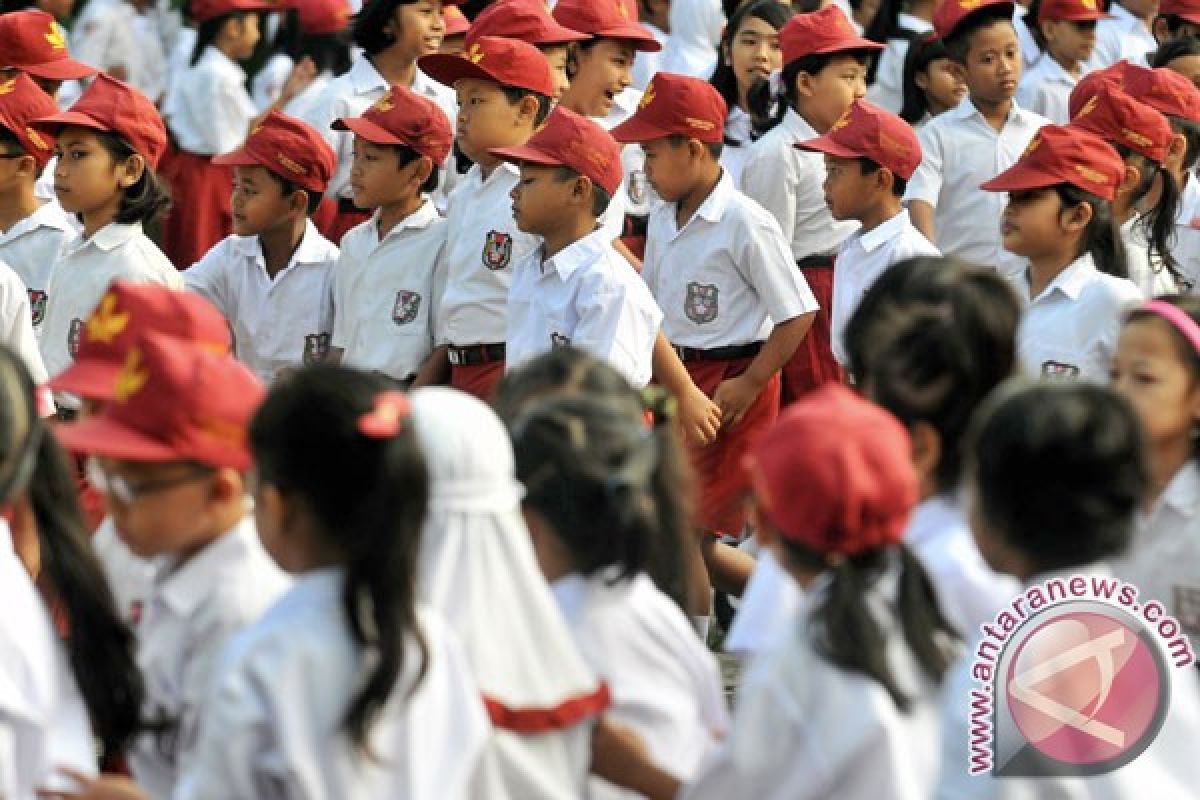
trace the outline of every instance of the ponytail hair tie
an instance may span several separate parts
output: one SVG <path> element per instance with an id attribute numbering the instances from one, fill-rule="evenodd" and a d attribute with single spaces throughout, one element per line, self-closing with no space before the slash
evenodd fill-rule
<path id="1" fill-rule="evenodd" d="M 411 405 L 408 396 L 403 392 L 396 390 L 382 391 L 375 396 L 373 408 L 359 416 L 357 426 L 359 433 L 371 439 L 382 440 L 396 437 L 403 428 L 403 422 L 411 415 Z"/>
<path id="2" fill-rule="evenodd" d="M 1166 321 L 1182 335 L 1192 346 L 1196 354 L 1200 357 L 1200 325 L 1183 309 L 1162 300 L 1152 300 L 1142 305 L 1138 310 L 1154 314 Z"/>

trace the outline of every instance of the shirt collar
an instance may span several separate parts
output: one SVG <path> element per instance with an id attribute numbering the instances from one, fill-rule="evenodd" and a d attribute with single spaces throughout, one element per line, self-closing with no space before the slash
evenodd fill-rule
<path id="1" fill-rule="evenodd" d="M 1044 52 L 1038 62 L 1045 62 L 1041 71 L 1045 77 L 1073 86 L 1077 84 L 1077 80 L 1063 68 L 1061 64 L 1055 59 L 1048 52 Z"/>
<path id="2" fill-rule="evenodd" d="M 1144 28 L 1144 24 L 1118 2 L 1109 4 L 1107 11 L 1113 19 L 1124 27 L 1131 30 L 1135 29 L 1140 26 Z"/>
<path id="3" fill-rule="evenodd" d="M 122 224 L 118 223 L 110 223 L 97 231 L 89 238 L 81 238 L 76 246 L 76 250 L 92 245 L 103 251 L 108 252 L 142 234 L 143 230 L 141 223 Z"/>
<path id="4" fill-rule="evenodd" d="M 722 168 L 722 173 L 718 182 L 712 191 L 693 215 L 712 223 L 718 223 L 724 215 L 731 199 L 737 190 L 729 173 Z"/>
<path id="5" fill-rule="evenodd" d="M 214 579 L 228 566 L 241 560 L 251 549 L 253 539 L 258 537 L 251 518 L 247 515 L 235 527 L 205 547 L 173 571 L 164 568 L 156 578 L 157 593 L 171 610 L 181 616 L 189 616 L 205 598 L 221 588 Z"/>
<path id="6" fill-rule="evenodd" d="M 327 259 L 328 250 L 323 244 L 321 235 L 312 221 L 308 219 L 305 226 L 305 230 L 300 243 L 290 259 L 285 271 L 294 265 L 305 264 L 324 263 Z M 259 240 L 259 236 L 239 236 L 235 238 L 232 244 L 233 249 L 242 256 L 253 259 L 261 266 L 266 266 Z"/>
<path id="7" fill-rule="evenodd" d="M 394 226 L 383 239 L 383 241 L 409 230 L 423 230 L 440 218 L 435 205 L 427 197 L 421 206 Z M 377 241 L 378 221 L 382 211 L 378 208 L 371 216 L 372 230 L 376 232 Z"/>
<path id="8" fill-rule="evenodd" d="M 603 228 L 599 228 L 590 234 L 574 242 L 551 258 L 543 263 L 543 276 L 553 269 L 564 282 L 570 279 L 573 274 L 582 266 L 594 262 L 602 252 L 608 240 Z"/>
<path id="9" fill-rule="evenodd" d="M 211 63 L 223 70 L 238 76 L 244 81 L 247 77 L 243 68 L 236 62 L 231 59 L 216 46 L 210 46 L 206 48 L 201 60 Z"/>
<path id="10" fill-rule="evenodd" d="M 42 227 L 52 228 L 68 234 L 76 233 L 66 214 L 55 201 L 48 201 L 39 206 L 32 214 L 16 222 L 5 232 L 0 232 L 0 243 L 11 241 L 24 234 Z"/>
<path id="11" fill-rule="evenodd" d="M 368 57 L 364 54 L 354 62 L 350 70 L 350 80 L 356 94 L 365 94 L 377 90 L 387 91 L 389 87 L 386 81 L 370 61 Z"/>
<path id="12" fill-rule="evenodd" d="M 797 112 L 793 108 L 789 107 L 785 114 L 781 124 L 786 132 L 793 135 L 797 141 L 803 141 L 817 137 L 818 135 L 814 128 Z"/>
<path id="13" fill-rule="evenodd" d="M 863 249 L 869 253 L 873 252 L 888 241 L 894 239 L 905 229 L 909 222 L 909 215 L 907 209 L 902 209 L 898 214 L 869 231 L 860 235 L 859 242 Z"/>
<path id="14" fill-rule="evenodd" d="M 1085 253 L 1069 265 L 1053 279 L 1050 283 L 1034 300 L 1046 297 L 1057 291 L 1072 300 L 1077 299 L 1083 290 L 1095 277 L 1097 273 L 1092 257 L 1089 253 Z M 1029 295 L 1029 277 L 1027 271 L 1024 278 L 1026 295 Z"/>
<path id="15" fill-rule="evenodd" d="M 413 92 L 429 98 L 436 98 L 441 93 L 449 88 L 435 81 L 417 68 L 413 83 L 410 88 Z"/>

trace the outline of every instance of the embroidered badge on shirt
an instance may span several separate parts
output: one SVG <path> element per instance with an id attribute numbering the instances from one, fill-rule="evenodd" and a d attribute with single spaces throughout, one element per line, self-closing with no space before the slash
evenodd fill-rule
<path id="1" fill-rule="evenodd" d="M 1041 376 L 1046 379 L 1057 380 L 1073 380 L 1079 377 L 1080 373 L 1080 368 L 1074 365 L 1056 361 L 1049 360 L 1042 363 L 1041 368 Z"/>
<path id="2" fill-rule="evenodd" d="M 487 235 L 482 254 L 482 259 L 484 266 L 491 270 L 496 271 L 506 268 L 509 264 L 511 258 L 513 244 L 511 234 L 502 233 L 497 231 L 490 231 Z"/>
<path id="3" fill-rule="evenodd" d="M 418 317 L 421 301 L 421 295 L 415 292 L 400 289 L 397 293 L 392 313 L 393 322 L 397 325 L 405 325 L 413 322 Z"/>
<path id="4" fill-rule="evenodd" d="M 67 338 L 67 346 L 69 354 L 73 360 L 77 355 L 81 340 L 84 323 L 82 319 L 76 318 L 71 320 L 68 331 Z"/>
<path id="5" fill-rule="evenodd" d="M 28 295 L 32 318 L 32 324 L 36 326 L 40 325 L 44 320 L 48 296 L 44 290 L 36 289 L 28 289 Z"/>
<path id="6" fill-rule="evenodd" d="M 688 319 L 697 324 L 704 324 L 709 323 L 717 319 L 719 311 L 718 303 L 719 291 L 717 285 L 712 285 L 688 282 L 684 310 Z"/>
<path id="7" fill-rule="evenodd" d="M 304 343 L 303 362 L 306 366 L 311 366 L 324 360 L 328 352 L 330 345 L 331 337 L 330 333 L 306 334 Z"/>

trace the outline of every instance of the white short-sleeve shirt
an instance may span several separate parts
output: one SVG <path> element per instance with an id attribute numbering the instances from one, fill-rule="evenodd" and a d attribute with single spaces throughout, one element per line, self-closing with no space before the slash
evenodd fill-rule
<path id="1" fill-rule="evenodd" d="M 1165 266 L 1157 255 L 1151 253 L 1147 235 L 1148 217 L 1140 217 L 1136 214 L 1120 226 L 1120 234 L 1125 248 L 1129 280 L 1135 284 L 1147 299 L 1167 294 L 1173 294 L 1181 290 L 1177 283 L 1175 274 Z"/>
<path id="2" fill-rule="evenodd" d="M 342 350 L 342 363 L 362 369 L 382 372 L 400 381 L 416 374 L 433 349 L 436 329 L 436 315 L 444 286 L 439 268 L 449 229 L 428 199 L 417 211 L 395 225 L 381 240 L 378 231 L 378 211 L 371 219 L 347 232 L 341 242 L 340 254 L 333 273 L 334 319 L 332 347 Z"/>
<path id="3" fill-rule="evenodd" d="M 1097 270 L 1090 254 L 1084 254 L 1066 268 L 1035 298 L 1031 298 L 1027 275 L 1018 275 L 1010 281 L 1026 305 L 1018 330 L 1017 349 L 1022 368 L 1031 376 L 1057 380 L 1079 379 L 1107 385 L 1123 315 L 1143 299 L 1140 290 L 1129 280 L 1108 275 Z"/>
<path id="4" fill-rule="evenodd" d="M 209 156 L 227 153 L 239 147 L 246 138 L 251 122 L 259 112 L 245 87 L 246 72 L 215 46 L 208 46 L 194 66 L 190 66 L 175 79 L 172 94 L 163 111 L 164 119 L 180 149 L 193 154 Z"/>
<path id="5" fill-rule="evenodd" d="M 1111 2 L 1107 8 L 1108 18 L 1099 20 L 1096 29 L 1096 42 L 1092 56 L 1084 66 L 1087 72 L 1108 67 L 1123 59 L 1142 66 L 1147 66 L 1147 55 L 1155 51 L 1158 45 L 1146 23 L 1131 13 L 1119 2 Z"/>
<path id="6" fill-rule="evenodd" d="M 0 260 L 9 265 L 23 282 L 28 292 L 35 328 L 39 330 L 46 310 L 47 298 L 46 292 L 53 266 L 68 243 L 75 239 L 78 234 L 70 219 L 55 200 L 44 203 L 31 215 L 21 220 L 0 234 Z"/>
<path id="7" fill-rule="evenodd" d="M 875 75 L 875 81 L 867 92 L 867 100 L 873 104 L 897 114 L 903 109 L 903 67 L 910 44 L 910 38 L 896 37 L 887 41 L 885 48 L 881 53 Z M 897 19 L 897 24 L 900 29 L 920 35 L 933 30 L 931 22 L 901 11 Z"/>
<path id="8" fill-rule="evenodd" d="M 676 203 L 665 203 L 651 215 L 642 275 L 664 313 L 663 332 L 675 346 L 709 349 L 766 340 L 773 326 L 818 309 L 817 302 L 801 272 L 796 268 L 787 242 L 771 214 L 735 188 L 730 176 L 725 172 L 715 188 L 681 229 L 676 225 Z"/>
<path id="9" fill-rule="evenodd" d="M 717 52 L 726 21 L 720 0 L 674 0 L 669 7 L 670 37 L 659 61 L 659 70 L 708 80 L 717 64 Z"/>
<path id="10" fill-rule="evenodd" d="M 1181 190 L 1180 206 L 1176 221 L 1175 232 L 1176 236 L 1173 244 L 1172 254 L 1178 263 L 1183 278 L 1190 286 L 1189 292 L 1200 292 L 1200 184 L 1194 172 L 1188 176 Z"/>
<path id="11" fill-rule="evenodd" d="M 1077 83 L 1077 79 L 1065 70 L 1062 65 L 1047 51 L 1038 60 L 1021 78 L 1016 96 L 1016 100 L 1021 107 L 1041 116 L 1058 125 L 1065 125 L 1071 120 L 1068 108 L 1070 94 Z"/>
<path id="12" fill-rule="evenodd" d="M 0 260 L 0 340 L 21 357 L 35 384 L 43 384 L 48 378 L 34 331 L 30 310 L 29 295 L 22 281 L 9 266 Z"/>
<path id="13" fill-rule="evenodd" d="M 868 232 L 857 232 L 845 241 L 836 262 L 831 303 L 832 351 L 839 362 L 846 365 L 848 358 L 845 351 L 844 333 L 846 325 L 866 293 L 891 265 L 908 258 L 923 256 L 939 256 L 939 251 L 912 224 L 907 211 L 903 209 L 900 213 Z"/>
<path id="14" fill-rule="evenodd" d="M 232 329 L 235 355 L 265 382 L 271 382 L 280 371 L 321 360 L 328 351 L 333 325 L 332 275 L 339 249 L 323 237 L 309 219 L 300 244 L 286 267 L 272 278 L 268 274 L 258 237 L 232 235 L 215 245 L 206 255 L 183 274 L 188 287 L 207 298 L 224 314 Z"/>
<path id="15" fill-rule="evenodd" d="M 992 267 L 1005 276 L 1017 275 L 1024 267 L 1023 260 L 1005 251 L 1001 245 L 1000 220 L 1008 198 L 1004 192 L 984 192 L 978 187 L 1016 163 L 1039 128 L 1048 122 L 1045 118 L 1021 108 L 1014 102 L 1002 130 L 997 133 L 966 97 L 960 105 L 933 118 L 918 131 L 924 158 L 908 184 L 905 201 L 921 200 L 934 206 L 934 242 L 944 255 L 957 257 L 976 264 Z"/>
<path id="16" fill-rule="evenodd" d="M 652 375 L 652 352 L 663 315 L 646 285 L 625 258 L 615 251 L 605 230 L 599 229 L 547 259 L 540 247 L 515 266 L 509 295 L 506 341 L 507 367 L 513 368 L 556 347 L 571 345 L 590 353 L 614 367 L 636 387 L 646 386 Z"/>

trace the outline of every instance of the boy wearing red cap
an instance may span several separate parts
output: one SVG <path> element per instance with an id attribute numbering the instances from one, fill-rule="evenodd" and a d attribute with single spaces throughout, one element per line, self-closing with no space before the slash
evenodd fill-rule
<path id="1" fill-rule="evenodd" d="M 573 30 L 561 24 L 552 16 L 542 0 L 499 0 L 485 7 L 471 24 L 465 43 L 467 48 L 481 36 L 494 36 L 520 40 L 534 45 L 545 55 L 550 67 L 555 90 L 552 97 L 557 102 L 571 85 L 567 70 L 568 52 L 571 43 L 589 40 L 589 34 Z"/>
<path id="2" fill-rule="evenodd" d="M 835 266 L 831 314 L 832 352 L 842 365 L 848 365 L 843 338 L 844 329 L 865 292 L 892 264 L 912 257 L 941 255 L 938 251 L 912 224 L 902 202 L 905 186 L 922 159 L 919 142 L 911 127 L 899 117 L 859 100 L 825 135 L 796 144 L 799 149 L 824 153 L 827 175 L 824 186 L 827 205 L 836 220 L 856 219 L 862 226 L 843 243 Z"/>
<path id="3" fill-rule="evenodd" d="M 322 361 L 328 351 L 333 324 L 332 271 L 339 249 L 321 235 L 308 217 L 315 211 L 336 165 L 335 154 L 318 133 L 301 121 L 273 110 L 257 125 L 240 149 L 212 160 L 215 165 L 234 168 L 234 188 L 232 200 L 234 231 L 183 274 L 188 287 L 202 294 L 221 310 L 233 329 L 236 355 L 265 382 L 272 382 L 282 370 Z"/>
<path id="4" fill-rule="evenodd" d="M 646 285 L 613 247 L 611 238 L 596 222 L 621 183 L 620 149 L 611 136 L 596 124 L 560 106 L 550 116 L 546 124 L 526 145 L 492 150 L 492 154 L 520 165 L 520 180 L 512 192 L 514 217 L 523 232 L 542 236 L 542 246 L 516 264 L 508 301 L 507 364 L 510 369 L 554 348 L 569 345 L 588 351 L 620 371 L 634 387 L 644 387 L 652 377 L 654 345 L 663 316 Z"/>
<path id="5" fill-rule="evenodd" d="M 449 230 L 428 195 L 437 189 L 440 168 L 450 153 L 454 131 L 438 104 L 403 87 L 394 87 L 361 116 L 335 120 L 334 128 L 354 132 L 354 157 L 351 180 L 357 206 L 374 212 L 369 220 L 345 233 L 333 278 L 335 316 L 331 346 L 332 358 L 348 366 L 380 372 L 404 384 L 440 382 L 444 375 L 445 349 L 432 356 L 443 282 L 439 267 Z"/>
<path id="6" fill-rule="evenodd" d="M 259 380 L 232 357 L 208 352 L 175 338 L 145 333 L 131 347 L 113 383 L 113 402 L 100 414 L 59 428 L 58 434 L 66 448 L 100 458 L 97 476 L 106 493 L 119 536 L 135 555 L 157 560 L 153 587 L 138 625 L 138 660 L 146 683 L 144 718 L 155 724 L 136 741 L 129 758 L 134 777 L 152 798 L 170 797 L 196 743 L 196 726 L 202 703 L 224 646 L 233 635 L 250 624 L 288 587 L 288 580 L 260 544 L 246 500 L 245 474 L 251 464 L 245 429 L 265 393 Z"/>
<path id="7" fill-rule="evenodd" d="M 1016 97 L 1020 106 L 1043 116 L 1056 124 L 1069 123 L 1068 97 L 1083 72 L 1083 65 L 1091 56 L 1095 45 L 1097 21 L 1108 17 L 1095 0 L 1046 0 L 1040 5 L 1036 22 L 1044 47 L 1041 57 L 1021 78 Z"/>

